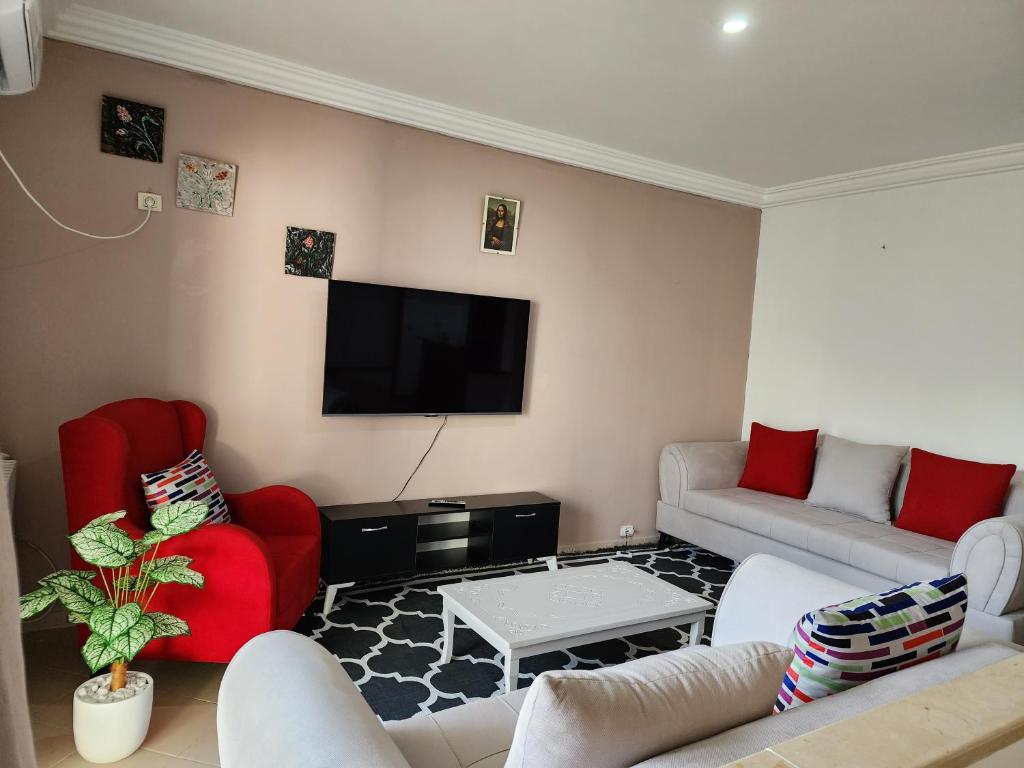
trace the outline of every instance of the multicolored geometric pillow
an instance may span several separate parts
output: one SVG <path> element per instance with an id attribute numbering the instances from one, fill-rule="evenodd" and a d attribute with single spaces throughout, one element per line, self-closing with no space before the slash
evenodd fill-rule
<path id="1" fill-rule="evenodd" d="M 783 680 L 774 709 L 775 713 L 848 689 L 878 677 L 937 657 L 954 650 L 959 640 L 967 606 L 967 582 L 962 573 L 928 582 L 918 582 L 875 595 L 858 598 L 808 613 L 796 625 L 794 636 L 794 658 Z"/>
<path id="2" fill-rule="evenodd" d="M 223 523 L 230 522 L 230 514 L 225 500 L 209 466 L 200 451 L 194 450 L 183 461 L 173 467 L 160 471 L 142 474 L 141 477 L 147 505 L 152 510 L 167 503 L 191 500 L 200 501 L 208 505 L 209 510 L 206 522 L 215 523 Z"/>

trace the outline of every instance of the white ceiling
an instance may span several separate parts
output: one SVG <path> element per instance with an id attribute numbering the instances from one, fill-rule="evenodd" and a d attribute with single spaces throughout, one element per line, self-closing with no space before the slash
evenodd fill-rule
<path id="1" fill-rule="evenodd" d="M 463 0 L 174 0 L 83 0 L 79 4 L 240 47 L 377 86 L 759 187 L 771 187 L 808 179 L 1024 141 L 1024 0 L 514 0 L 486 3 Z M 750 28 L 737 36 L 722 33 L 721 21 L 738 11 L 750 17 Z"/>

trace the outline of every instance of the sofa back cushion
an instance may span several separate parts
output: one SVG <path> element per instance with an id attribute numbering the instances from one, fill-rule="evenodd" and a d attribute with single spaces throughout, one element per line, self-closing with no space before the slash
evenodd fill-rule
<path id="1" fill-rule="evenodd" d="M 891 498 L 894 485 L 901 466 L 901 460 L 907 451 L 907 446 L 872 445 L 850 441 L 826 434 L 818 448 L 811 487 L 806 503 L 865 518 L 870 521 L 888 524 L 891 519 Z"/>
<path id="2" fill-rule="evenodd" d="M 578 765 L 590 768 L 625 768 L 650 757 L 770 714 L 778 686 L 793 654 L 789 649 L 772 643 L 752 642 L 714 648 L 699 646 L 650 656 L 608 668 L 587 671 L 563 670 L 542 673 L 531 685 L 520 713 L 505 768 L 552 768 Z"/>
<path id="3" fill-rule="evenodd" d="M 1006 505 L 1011 481 L 1016 471 L 1016 465 L 988 464 L 952 458 L 914 448 L 911 453 L 911 468 L 902 508 L 895 525 L 899 528 L 955 542 L 975 523 L 1001 515 Z"/>
<path id="4" fill-rule="evenodd" d="M 739 487 L 805 500 L 810 488 L 818 430 L 787 431 L 771 428 L 754 421 L 751 426 L 750 438 L 745 467 L 739 483 Z"/>

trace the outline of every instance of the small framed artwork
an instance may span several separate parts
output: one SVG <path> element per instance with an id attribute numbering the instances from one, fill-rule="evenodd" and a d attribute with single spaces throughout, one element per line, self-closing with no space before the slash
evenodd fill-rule
<path id="1" fill-rule="evenodd" d="M 332 275 L 336 233 L 288 226 L 286 234 L 285 260 L 284 273 L 290 275 L 330 279 Z"/>
<path id="2" fill-rule="evenodd" d="M 521 201 L 488 194 L 484 199 L 483 218 L 481 240 L 481 251 L 487 253 L 496 253 L 514 255 L 517 242 L 521 205 Z"/>
<path id="3" fill-rule="evenodd" d="M 237 165 L 191 155 L 182 154 L 178 157 L 176 207 L 228 216 L 232 216 L 237 172 Z"/>
<path id="4" fill-rule="evenodd" d="M 164 120 L 165 112 L 164 108 L 144 104 L 103 94 L 101 110 L 101 152 L 155 162 L 162 163 Z"/>

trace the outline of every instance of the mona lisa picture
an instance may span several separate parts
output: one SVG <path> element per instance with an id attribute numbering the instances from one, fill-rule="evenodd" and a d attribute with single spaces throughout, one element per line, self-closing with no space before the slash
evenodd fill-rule
<path id="1" fill-rule="evenodd" d="M 481 245 L 481 252 L 514 255 L 517 241 L 521 201 L 491 195 L 487 195 L 484 200 L 484 204 Z"/>

